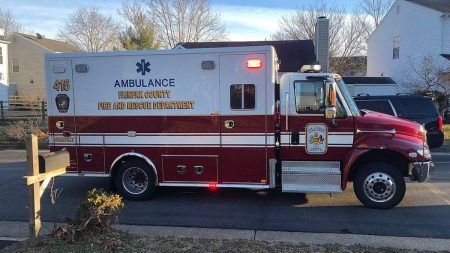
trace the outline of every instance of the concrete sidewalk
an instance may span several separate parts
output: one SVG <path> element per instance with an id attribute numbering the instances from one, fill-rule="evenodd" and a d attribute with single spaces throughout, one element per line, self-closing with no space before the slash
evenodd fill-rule
<path id="1" fill-rule="evenodd" d="M 15 149 L 17 150 L 1 150 L 0 153 L 0 163 L 13 163 L 26 162 L 27 159 L 26 154 L 26 150 L 19 150 Z M 42 149 L 38 151 L 40 152 L 38 153 L 43 153 L 50 152 L 48 151 L 50 150 Z"/>
<path id="2" fill-rule="evenodd" d="M 368 235 L 346 234 L 320 233 L 294 232 L 265 231 L 253 230 L 220 229 L 208 228 L 182 227 L 152 226 L 147 226 L 127 225 L 121 224 L 116 226 L 117 229 L 134 234 L 143 235 L 152 237 L 161 236 L 168 236 L 213 239 L 237 239 L 267 241 L 278 241 L 295 243 L 316 244 L 330 244 L 353 245 L 357 244 L 365 246 L 378 247 L 388 247 L 400 249 L 439 251 L 449 251 L 450 247 L 450 239 L 417 238 L 411 237 L 399 237 Z M 28 236 L 28 222 L 0 221 L 0 239 L 5 240 L 22 240 Z M 42 233 L 49 233 L 53 227 L 53 223 L 44 222 L 42 226 Z"/>

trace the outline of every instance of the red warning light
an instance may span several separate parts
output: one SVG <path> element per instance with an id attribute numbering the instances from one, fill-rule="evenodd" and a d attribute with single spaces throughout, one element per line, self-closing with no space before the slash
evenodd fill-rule
<path id="1" fill-rule="evenodd" d="M 209 189 L 212 190 L 216 190 L 217 188 L 217 184 L 213 183 L 209 183 L 208 186 Z"/>
<path id="2" fill-rule="evenodd" d="M 260 68 L 262 64 L 261 60 L 259 59 L 251 59 L 247 60 L 247 67 L 250 68 Z"/>

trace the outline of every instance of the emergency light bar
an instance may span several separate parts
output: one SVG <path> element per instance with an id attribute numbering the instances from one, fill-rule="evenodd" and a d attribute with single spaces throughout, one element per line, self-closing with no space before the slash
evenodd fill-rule
<path id="1" fill-rule="evenodd" d="M 300 70 L 300 72 L 305 73 L 316 73 L 321 71 L 321 65 L 303 65 Z"/>

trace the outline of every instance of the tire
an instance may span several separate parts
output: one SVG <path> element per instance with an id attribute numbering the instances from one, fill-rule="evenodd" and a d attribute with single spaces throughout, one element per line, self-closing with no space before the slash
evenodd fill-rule
<path id="1" fill-rule="evenodd" d="M 368 207 L 378 209 L 391 209 L 401 202 L 404 197 L 406 188 L 405 180 L 399 170 L 390 164 L 382 162 L 372 162 L 358 169 L 353 182 L 355 195 L 361 203 Z"/>
<path id="2" fill-rule="evenodd" d="M 152 169 L 148 164 L 141 160 L 136 159 L 132 159 L 125 162 L 121 164 L 114 178 L 114 183 L 118 193 L 123 197 L 127 199 L 136 201 L 145 200 L 149 199 L 156 191 L 156 187 L 155 182 L 156 177 Z"/>

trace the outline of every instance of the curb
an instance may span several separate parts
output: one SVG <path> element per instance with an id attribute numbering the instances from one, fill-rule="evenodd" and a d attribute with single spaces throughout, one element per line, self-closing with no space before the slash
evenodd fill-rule
<path id="1" fill-rule="evenodd" d="M 10 241 L 19 242 L 27 240 L 29 238 L 25 238 L 9 237 L 0 237 L 0 241 Z"/>
<path id="2" fill-rule="evenodd" d="M 402 237 L 352 234 L 318 233 L 300 232 L 265 231 L 255 230 L 222 229 L 210 228 L 184 227 L 151 226 L 117 224 L 114 228 L 132 234 L 150 236 L 148 237 L 168 236 L 204 239 L 236 240 L 238 239 L 254 241 L 283 242 L 313 244 L 319 245 L 328 244 L 339 244 L 347 246 L 354 245 L 368 246 L 377 248 L 386 247 L 410 250 L 435 251 L 448 251 L 450 248 L 450 239 L 419 238 L 411 237 Z M 28 222 L 4 221 L 0 221 L 0 240 L 5 237 L 5 240 L 22 240 L 28 236 Z M 44 222 L 42 225 L 42 234 L 49 233 L 54 224 L 50 222 Z"/>

